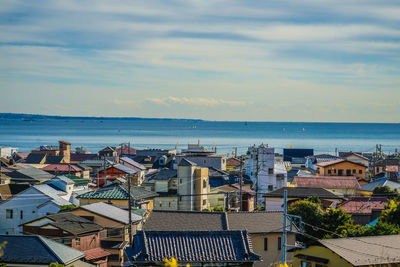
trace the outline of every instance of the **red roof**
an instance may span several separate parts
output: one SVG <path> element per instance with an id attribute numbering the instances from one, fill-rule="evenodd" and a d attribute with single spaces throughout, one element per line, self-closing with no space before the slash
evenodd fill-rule
<path id="1" fill-rule="evenodd" d="M 52 171 L 69 172 L 67 171 L 77 172 L 82 171 L 82 169 L 74 165 L 68 164 L 50 164 L 45 167 L 42 168 L 42 170 L 47 171 Z"/>
<path id="2" fill-rule="evenodd" d="M 107 256 L 111 255 L 112 254 L 108 251 L 103 249 L 104 248 L 97 247 L 99 248 L 95 248 L 83 251 L 86 255 L 85 258 L 85 260 L 91 261 L 90 260 L 98 259 Z"/>
<path id="3" fill-rule="evenodd" d="M 348 162 L 353 164 L 361 166 L 366 167 L 366 166 L 360 163 L 358 163 L 344 159 L 336 159 L 336 160 L 321 162 L 317 163 L 317 166 L 324 167 L 325 167 L 337 164 L 344 162 Z"/>
<path id="4" fill-rule="evenodd" d="M 136 149 L 132 148 L 130 148 L 127 146 L 123 146 L 122 148 L 118 148 L 117 151 L 118 155 L 136 155 Z"/>
<path id="5" fill-rule="evenodd" d="M 247 193 L 251 195 L 255 195 L 256 193 L 256 192 L 242 185 L 242 191 Z M 239 189 L 240 189 L 240 184 L 232 184 L 231 186 L 236 188 Z"/>
<path id="6" fill-rule="evenodd" d="M 329 188 L 327 189 L 334 188 L 350 188 L 359 189 L 360 187 L 356 177 L 350 176 L 324 176 L 302 177 L 297 177 L 297 175 L 294 179 L 294 183 L 299 187 L 308 187 Z"/>
<path id="7" fill-rule="evenodd" d="M 340 206 L 346 213 L 371 214 L 373 209 L 382 210 L 384 209 L 386 204 L 388 201 L 388 199 L 383 197 L 355 197 L 351 199 L 346 201 L 345 201 L 340 204 Z"/>
<path id="8" fill-rule="evenodd" d="M 240 166 L 241 162 L 238 158 L 229 158 L 226 160 L 226 164 L 227 166 L 231 166 L 235 167 Z"/>

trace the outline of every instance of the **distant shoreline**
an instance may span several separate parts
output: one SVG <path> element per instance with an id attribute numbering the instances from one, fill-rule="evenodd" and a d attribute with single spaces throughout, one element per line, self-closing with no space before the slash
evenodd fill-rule
<path id="1" fill-rule="evenodd" d="M 44 120 L 48 119 L 63 120 L 67 119 L 74 120 L 121 120 L 144 121 L 176 121 L 199 122 L 207 122 L 230 123 L 234 122 L 241 123 L 257 124 L 262 123 L 289 123 L 314 124 L 399 124 L 400 122 L 391 122 L 393 123 L 385 122 L 314 122 L 292 121 L 217 121 L 198 119 L 172 118 L 157 118 L 135 117 L 116 117 L 94 116 L 74 116 L 52 115 L 33 114 L 23 113 L 0 113 L 0 120 L 7 119 L 35 120 Z"/>

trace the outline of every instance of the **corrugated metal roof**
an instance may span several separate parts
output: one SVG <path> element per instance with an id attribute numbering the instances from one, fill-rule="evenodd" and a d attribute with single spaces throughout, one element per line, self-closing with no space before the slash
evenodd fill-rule
<path id="1" fill-rule="evenodd" d="M 317 187 L 330 189 L 333 188 L 346 188 L 359 189 L 360 187 L 356 177 L 350 176 L 316 176 L 314 177 L 295 177 L 293 183 L 294 183 L 299 187 Z"/>
<path id="2" fill-rule="evenodd" d="M 189 262 L 196 263 L 218 263 L 249 262 L 260 261 L 261 257 L 252 251 L 250 242 L 246 231 L 138 231 L 134 238 L 134 248 L 125 250 L 128 258 L 137 263 L 143 262 L 150 263 L 161 263 L 166 258 L 173 256 L 180 262 L 185 263 Z"/>
<path id="3" fill-rule="evenodd" d="M 141 164 L 135 161 L 128 157 L 121 157 L 120 160 L 121 162 L 121 160 L 127 162 L 127 163 L 132 165 L 141 170 L 146 170 L 147 168 Z"/>
<path id="4" fill-rule="evenodd" d="M 128 211 L 102 202 L 98 202 L 92 204 L 81 206 L 80 208 L 103 216 L 120 222 L 124 224 L 128 224 L 129 222 L 129 215 Z M 142 217 L 132 212 L 132 222 L 137 222 L 142 220 Z"/>
<path id="5" fill-rule="evenodd" d="M 62 244 L 40 236 L 27 236 L 21 235 L 17 236 L 5 235 L 0 235 L 0 244 L 7 240 L 7 244 L 4 250 L 4 254 L 0 258 L 0 262 L 6 263 L 23 264 L 48 264 L 55 262 L 67 265 L 84 257 L 85 253 Z"/>
<path id="6" fill-rule="evenodd" d="M 340 204 L 340 206 L 346 213 L 359 214 L 371 214 L 373 209 L 382 210 L 384 209 L 386 204 L 388 201 L 388 199 L 384 197 L 354 197 L 349 200 L 345 201 Z"/>
<path id="7" fill-rule="evenodd" d="M 51 198 L 54 203 L 61 206 L 64 205 L 70 205 L 73 204 L 59 196 L 59 194 L 65 194 L 65 192 L 63 191 L 57 190 L 50 186 L 46 184 L 42 184 L 38 185 L 34 185 L 33 188 L 34 188 L 42 193 L 47 196 Z"/>
<path id="8" fill-rule="evenodd" d="M 377 179 L 374 181 L 360 186 L 360 189 L 364 191 L 370 191 L 372 192 L 376 187 L 381 186 L 387 186 L 391 189 L 399 189 L 400 187 L 400 183 L 398 183 L 388 180 L 388 178 L 384 177 Z"/>
<path id="9" fill-rule="evenodd" d="M 111 168 L 113 167 L 128 174 L 133 174 L 137 173 L 137 171 L 121 164 L 116 164 L 118 165 L 113 165 Z"/>
<path id="10" fill-rule="evenodd" d="M 354 266 L 374 266 L 382 264 L 400 263 L 400 235 L 387 235 L 385 236 L 374 236 L 364 237 L 346 238 L 332 239 L 318 240 L 322 245 L 328 248 Z"/>

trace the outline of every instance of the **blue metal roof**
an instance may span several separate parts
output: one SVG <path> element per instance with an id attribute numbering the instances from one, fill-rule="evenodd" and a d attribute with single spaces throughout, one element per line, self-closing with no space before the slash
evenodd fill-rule
<path id="1" fill-rule="evenodd" d="M 366 191 L 370 191 L 372 192 L 376 187 L 381 186 L 387 186 L 391 189 L 400 189 L 400 183 L 398 183 L 388 180 L 388 178 L 384 177 L 377 179 L 374 181 L 360 186 L 360 190 Z"/>
<path id="2" fill-rule="evenodd" d="M 7 243 L 4 249 L 4 254 L 0 258 L 0 262 L 12 264 L 45 264 L 47 265 L 53 262 L 55 262 L 67 265 L 84 257 L 84 253 L 80 251 L 46 238 L 39 236 L 24 236 L 0 235 L 0 244 L 7 240 Z"/>
<path id="3" fill-rule="evenodd" d="M 229 231 L 138 231 L 134 238 L 134 247 L 127 248 L 125 252 L 129 260 L 135 264 L 140 263 L 161 263 L 166 258 L 175 257 L 179 263 L 220 263 L 249 262 L 260 261 L 261 257 L 253 252 L 248 238 L 247 231 L 241 231 L 231 230 Z"/>

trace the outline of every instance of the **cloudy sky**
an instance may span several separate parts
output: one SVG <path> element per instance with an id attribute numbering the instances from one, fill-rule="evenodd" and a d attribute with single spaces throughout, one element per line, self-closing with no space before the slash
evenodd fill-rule
<path id="1" fill-rule="evenodd" d="M 399 0 L 387 1 L 352 0 L 338 1 L 311 0 L 275 1 L 213 1 L 209 0 L 183 1 L 81 1 L 17 1 L 1 0 L 0 12 L 0 112 L 47 114 L 54 115 L 166 117 L 179 118 L 198 118 L 210 120 L 275 121 L 335 121 L 368 122 L 400 122 L 400 4 Z"/>

